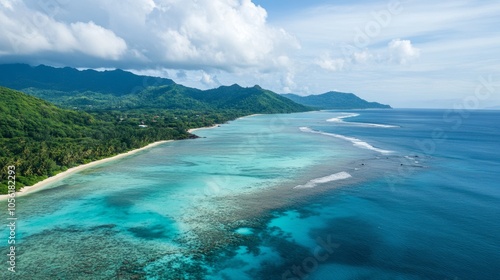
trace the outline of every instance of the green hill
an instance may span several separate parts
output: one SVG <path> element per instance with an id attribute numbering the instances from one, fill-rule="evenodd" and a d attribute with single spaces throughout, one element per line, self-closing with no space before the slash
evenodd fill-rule
<path id="1" fill-rule="evenodd" d="M 81 71 L 70 68 L 56 68 L 45 66 L 33 67 L 21 64 L 0 65 L 0 168 L 5 168 L 0 174 L 0 194 L 7 191 L 6 177 L 8 165 L 15 165 L 18 171 L 17 177 L 18 187 L 29 185 L 72 167 L 141 147 L 158 140 L 181 139 L 196 137 L 187 132 L 188 128 L 202 127 L 224 122 L 246 115 L 258 113 L 287 113 L 309 111 L 312 107 L 325 109 L 336 108 L 388 108 L 389 106 L 363 100 L 351 94 L 333 92 L 316 96 L 302 97 L 294 95 L 280 95 L 257 86 L 246 88 L 236 84 L 208 90 L 201 90 L 180 85 L 168 79 L 140 76 L 120 70 L 99 72 L 92 70 Z M 22 91 L 12 90 L 1 86 L 13 87 Z"/>
<path id="2" fill-rule="evenodd" d="M 249 113 L 275 113 L 298 112 L 312 110 L 305 106 L 298 104 L 271 91 L 264 89 L 257 85 L 250 88 L 244 88 L 236 84 L 229 86 L 222 86 L 216 89 L 209 90 L 202 92 L 194 92 L 190 95 L 197 100 L 201 100 L 221 109 L 231 109 L 247 111 Z"/>
<path id="3" fill-rule="evenodd" d="M 26 94 L 6 88 L 0 86 L 0 168 L 4 168 L 0 174 L 0 193 L 6 193 L 7 188 L 6 179 L 8 165 L 15 165 L 18 172 L 16 178 L 19 188 L 25 185 L 31 185 L 43 179 L 75 166 L 141 147 L 156 141 L 171 139 L 183 139 L 193 137 L 185 129 L 209 125 L 218 122 L 223 122 L 236 116 L 210 112 L 199 113 L 194 111 L 171 111 L 165 112 L 127 111 L 127 113 L 107 111 L 90 114 L 86 112 L 62 109 L 48 102 Z M 146 124 L 147 128 L 142 128 L 138 124 Z"/>
<path id="4" fill-rule="evenodd" d="M 380 108 L 392 108 L 388 105 L 386 105 L 375 102 L 369 102 L 365 100 L 360 98 L 352 93 L 345 93 L 332 91 L 327 93 L 317 95 L 301 96 L 293 94 L 283 94 L 282 96 L 286 97 L 295 102 L 303 105 L 313 107 L 319 109 L 357 109 Z"/>
<path id="5" fill-rule="evenodd" d="M 133 105 L 128 108 L 152 108 L 175 109 L 197 110 L 236 111 L 243 115 L 258 113 L 286 113 L 307 111 L 312 109 L 296 103 L 273 92 L 261 88 L 257 86 L 249 88 L 245 88 L 238 85 L 226 86 L 222 86 L 218 88 L 204 91 L 176 84 L 168 86 L 151 87 L 137 94 L 126 97 Z"/>
<path id="6" fill-rule="evenodd" d="M 24 185 L 31 185 L 68 168 L 144 146 L 155 141 L 195 137 L 186 131 L 191 128 L 207 126 L 255 113 L 285 113 L 306 111 L 311 109 L 296 103 L 275 93 L 258 87 L 244 88 L 236 85 L 204 91 L 179 85 L 168 79 L 140 76 L 120 70 L 99 72 L 92 70 L 81 71 L 70 68 L 56 68 L 45 66 L 32 67 L 24 64 L 0 65 L 0 167 L 5 168 L 9 165 L 15 165 L 19 171 L 17 175 L 18 188 Z M 6 180 L 7 169 L 0 176 L 0 193 L 5 193 L 7 189 Z M 1 86 L 13 87 L 24 92 L 12 90 Z"/>
<path id="7" fill-rule="evenodd" d="M 11 64 L 7 65 L 0 65 L 0 85 L 13 88 L 54 103 L 62 107 L 89 110 L 110 109 L 119 110 L 140 109 L 145 108 L 195 110 L 231 110 L 236 111 L 240 114 L 269 113 L 286 113 L 306 111 L 311 109 L 296 103 L 273 92 L 259 87 L 243 88 L 238 85 L 226 86 L 204 91 L 180 85 L 168 79 L 140 76 L 120 70 L 99 72 L 92 70 L 81 71 L 70 68 L 55 68 L 41 65 L 36 67 L 22 64 Z"/>

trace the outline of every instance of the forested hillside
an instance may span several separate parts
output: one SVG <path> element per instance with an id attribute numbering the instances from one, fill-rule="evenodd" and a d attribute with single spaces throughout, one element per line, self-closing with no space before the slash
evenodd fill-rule
<path id="1" fill-rule="evenodd" d="M 72 167 L 141 147 L 158 140 L 181 139 L 196 137 L 186 132 L 190 128 L 202 127 L 225 122 L 242 116 L 259 113 L 287 113 L 309 111 L 313 107 L 326 109 L 331 108 L 358 108 L 389 107 L 376 103 L 369 103 L 352 94 L 330 93 L 318 96 L 300 97 L 289 95 L 283 96 L 257 86 L 246 88 L 236 84 L 208 90 L 201 90 L 177 84 L 168 79 L 141 76 L 119 70 L 99 72 L 92 70 L 81 71 L 70 68 L 56 68 L 45 66 L 32 67 L 24 64 L 0 65 L 0 168 L 5 168 L 0 174 L 0 193 L 6 193 L 6 169 L 8 165 L 16 165 L 18 188 L 29 185 Z M 2 86 L 6 86 L 21 90 L 17 91 Z"/>
<path id="2" fill-rule="evenodd" d="M 225 86 L 205 91 L 176 84 L 172 80 L 160 78 L 135 75 L 129 72 L 118 70 L 100 72 L 92 70 L 81 71 L 70 68 L 55 68 L 41 65 L 36 67 L 22 64 L 0 65 L 0 86 L 13 88 L 51 102 L 62 107 L 89 111 L 106 109 L 121 110 L 152 108 L 175 110 L 234 110 L 240 114 L 267 113 L 285 113 L 306 111 L 311 109 L 305 106 L 298 104 L 271 91 L 263 89 L 258 86 L 247 88 L 237 85 Z"/>
<path id="3" fill-rule="evenodd" d="M 21 92 L 0 87 L 0 166 L 4 169 L 0 174 L 0 193 L 6 193 L 6 166 L 15 165 L 18 172 L 17 176 L 18 188 L 27 185 L 31 185 L 43 179 L 75 166 L 141 147 L 156 141 L 171 139 L 183 139 L 195 136 L 186 132 L 188 128 L 201 127 L 225 122 L 242 115 L 234 112 L 198 111 L 194 110 L 137 110 L 119 111 L 105 110 L 90 113 L 59 108 L 45 101 L 25 94 Z"/>

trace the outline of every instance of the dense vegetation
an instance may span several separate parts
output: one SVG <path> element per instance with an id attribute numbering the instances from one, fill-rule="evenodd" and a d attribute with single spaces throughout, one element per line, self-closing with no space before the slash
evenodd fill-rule
<path id="1" fill-rule="evenodd" d="M 20 92 L 0 87 L 0 165 L 2 169 L 0 173 L 0 193 L 7 193 L 6 177 L 8 165 L 15 165 L 18 172 L 16 179 L 18 189 L 25 185 L 31 185 L 41 180 L 72 167 L 141 147 L 156 141 L 171 139 L 183 139 L 195 136 L 187 133 L 187 129 L 222 123 L 244 114 L 235 110 L 218 111 L 214 110 L 207 110 L 201 111 L 184 109 L 164 110 L 142 108 L 130 110 L 102 110 L 85 112 L 59 108 L 45 101 Z M 143 124 L 148 127 L 138 127 Z"/>
<path id="2" fill-rule="evenodd" d="M 113 94 L 108 94 L 88 91 L 84 92 L 63 92 L 49 89 L 27 88 L 21 91 L 43 99 L 65 108 L 87 110 L 125 110 L 146 108 L 192 110 L 235 110 L 242 114 L 265 113 L 284 113 L 310 110 L 310 108 L 296 103 L 271 91 L 265 90 L 257 86 L 250 88 L 244 88 L 238 85 L 226 86 L 204 91 L 176 84 L 166 86 L 148 87 L 139 92 L 117 96 Z"/>
<path id="3" fill-rule="evenodd" d="M 369 102 L 360 98 L 355 95 L 351 93 L 347 93 L 337 92 L 330 92 L 318 95 L 301 96 L 293 94 L 283 94 L 283 96 L 297 103 L 307 106 L 313 107 L 317 109 L 357 109 L 380 108 L 392 108 L 388 105 L 386 105 L 375 102 Z"/>
<path id="4" fill-rule="evenodd" d="M 311 107 L 328 108 L 384 108 L 389 106 L 364 101 L 352 94 L 329 93 L 318 96 L 301 97 L 293 95 L 282 96 L 258 86 L 243 88 L 238 85 L 226 86 L 204 91 L 179 85 L 168 79 L 140 76 L 120 70 L 99 72 L 92 70 L 81 71 L 70 68 L 56 68 L 45 66 L 32 67 L 24 64 L 0 65 L 0 86 L 12 87 L 23 92 L 0 87 L 0 192 L 7 192 L 6 178 L 8 165 L 16 165 L 18 188 L 34 183 L 72 167 L 141 147 L 158 140 L 181 139 L 196 137 L 186 132 L 190 128 L 207 126 L 255 113 L 286 113 L 308 111 Z"/>

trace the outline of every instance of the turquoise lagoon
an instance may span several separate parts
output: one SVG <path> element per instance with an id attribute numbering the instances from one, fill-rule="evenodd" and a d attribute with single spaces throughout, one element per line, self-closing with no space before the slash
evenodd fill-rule
<path id="1" fill-rule="evenodd" d="M 494 120 L 500 116 L 498 112 L 473 112 L 459 124 L 443 118 L 446 112 L 437 110 L 365 110 L 361 111 L 328 111 L 281 115 L 262 115 L 242 118 L 216 128 L 195 131 L 202 138 L 167 143 L 118 160 L 87 169 L 57 182 L 38 192 L 17 198 L 16 259 L 16 274 L 7 271 L 7 226 L 0 231 L 5 240 L 0 246 L 5 259 L 0 279 L 496 279 L 500 272 L 495 264 L 500 263 L 499 244 L 500 193 L 497 187 L 499 164 L 498 143 L 500 129 Z M 7 211 L 1 211 L 0 218 L 7 224 Z M 0 208 L 7 209 L 6 201 L 1 201 Z"/>

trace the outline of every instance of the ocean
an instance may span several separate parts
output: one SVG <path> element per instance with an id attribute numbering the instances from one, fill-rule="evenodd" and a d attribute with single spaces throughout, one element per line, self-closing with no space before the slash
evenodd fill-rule
<path id="1" fill-rule="evenodd" d="M 15 211 L 15 274 L 8 270 L 10 224 L 7 201 L 0 201 L 0 219 L 6 225 L 0 229 L 2 259 L 1 279 L 323 279 L 500 279 L 500 192 L 498 184 L 500 171 L 500 111 L 479 111 L 394 109 L 377 110 L 320 111 L 294 114 L 258 115 L 239 119 L 212 129 L 195 131 L 200 138 L 166 143 L 119 160 L 102 164 L 69 176 L 35 193 L 17 198 Z"/>

